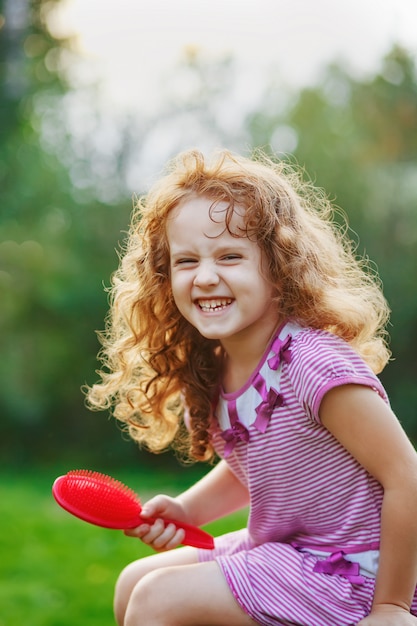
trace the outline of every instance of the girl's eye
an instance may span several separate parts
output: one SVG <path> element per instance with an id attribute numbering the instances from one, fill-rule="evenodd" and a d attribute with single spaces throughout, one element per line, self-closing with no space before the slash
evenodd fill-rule
<path id="1" fill-rule="evenodd" d="M 233 261 L 238 260 L 242 258 L 241 256 L 242 255 L 230 253 L 232 254 L 223 255 L 222 260 L 227 261 Z"/>
<path id="2" fill-rule="evenodd" d="M 192 258 L 181 258 L 175 261 L 175 265 L 179 265 L 192 264 L 197 262 L 197 260 Z"/>

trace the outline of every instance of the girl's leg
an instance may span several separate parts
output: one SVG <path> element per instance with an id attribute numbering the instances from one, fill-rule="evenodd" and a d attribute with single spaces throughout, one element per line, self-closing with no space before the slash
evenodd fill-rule
<path id="1" fill-rule="evenodd" d="M 143 576 L 131 592 L 123 622 L 124 626 L 255 626 L 255 622 L 243 611 L 232 594 L 216 561 L 201 563 L 197 562 L 163 566 Z M 182 558 L 187 558 L 184 553 Z"/>
<path id="2" fill-rule="evenodd" d="M 189 547 L 184 547 L 175 550 L 159 553 L 140 559 L 129 564 L 121 573 L 116 584 L 114 603 L 114 610 L 117 623 L 120 626 L 124 626 L 124 618 L 128 602 L 134 588 L 143 577 L 154 571 L 171 566 L 198 563 L 198 553 L 197 549 Z"/>

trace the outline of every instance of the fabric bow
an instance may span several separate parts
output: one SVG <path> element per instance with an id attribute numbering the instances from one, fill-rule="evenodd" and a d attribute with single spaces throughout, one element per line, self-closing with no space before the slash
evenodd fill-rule
<path id="1" fill-rule="evenodd" d="M 352 562 L 345 559 L 345 554 L 343 551 L 339 551 L 332 554 L 324 560 L 317 561 L 312 571 L 317 573 L 334 574 L 347 578 L 351 582 L 355 584 L 363 584 L 365 581 L 364 577 L 360 575 L 360 567 L 359 563 Z"/>
<path id="2" fill-rule="evenodd" d="M 266 430 L 273 411 L 275 407 L 279 407 L 284 404 L 284 400 L 282 395 L 275 389 L 272 386 L 267 393 L 265 398 L 256 408 L 257 417 L 254 424 L 258 431 L 262 432 L 263 434 Z"/>
<path id="3" fill-rule="evenodd" d="M 268 366 L 273 370 L 277 370 L 281 362 L 283 361 L 288 364 L 291 362 L 291 356 L 290 345 L 293 337 L 289 334 L 283 342 L 278 338 L 272 346 L 272 350 L 276 352 L 272 357 L 268 359 Z"/>
<path id="4" fill-rule="evenodd" d="M 249 438 L 249 431 L 241 422 L 237 421 L 232 424 L 230 428 L 226 430 L 221 433 L 222 438 L 225 440 L 226 444 L 224 450 L 224 457 L 227 458 L 233 450 L 235 446 L 238 441 L 248 442 Z"/>

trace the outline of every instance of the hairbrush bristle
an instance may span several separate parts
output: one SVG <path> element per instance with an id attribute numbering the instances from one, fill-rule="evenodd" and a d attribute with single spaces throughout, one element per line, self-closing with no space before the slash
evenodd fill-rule
<path id="1" fill-rule="evenodd" d="M 72 470 L 65 475 L 57 479 L 54 494 L 60 505 L 73 514 L 87 521 L 112 528 L 130 528 L 140 523 L 140 502 L 134 491 L 116 479 L 101 473 L 88 470 Z"/>

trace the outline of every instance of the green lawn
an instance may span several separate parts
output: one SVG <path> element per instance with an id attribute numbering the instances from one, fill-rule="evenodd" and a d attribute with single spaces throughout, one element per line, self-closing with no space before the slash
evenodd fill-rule
<path id="1" fill-rule="evenodd" d="M 72 626 L 80 624 L 91 626 L 114 626 L 112 611 L 113 586 L 118 573 L 128 562 L 152 552 L 138 541 L 124 536 L 122 532 L 99 528 L 80 521 L 59 508 L 51 496 L 51 486 L 54 479 L 60 472 L 33 472 L 24 476 L 2 471 L 0 478 L 0 626 Z M 181 478 L 188 473 L 180 472 L 178 478 L 152 474 L 116 475 L 118 479 L 125 481 L 143 497 L 162 491 L 177 492 L 187 486 L 187 479 Z M 240 514 L 209 526 L 210 533 L 217 534 L 240 527 L 245 524 L 245 514 Z M 145 484 L 147 492 L 142 491 Z"/>

